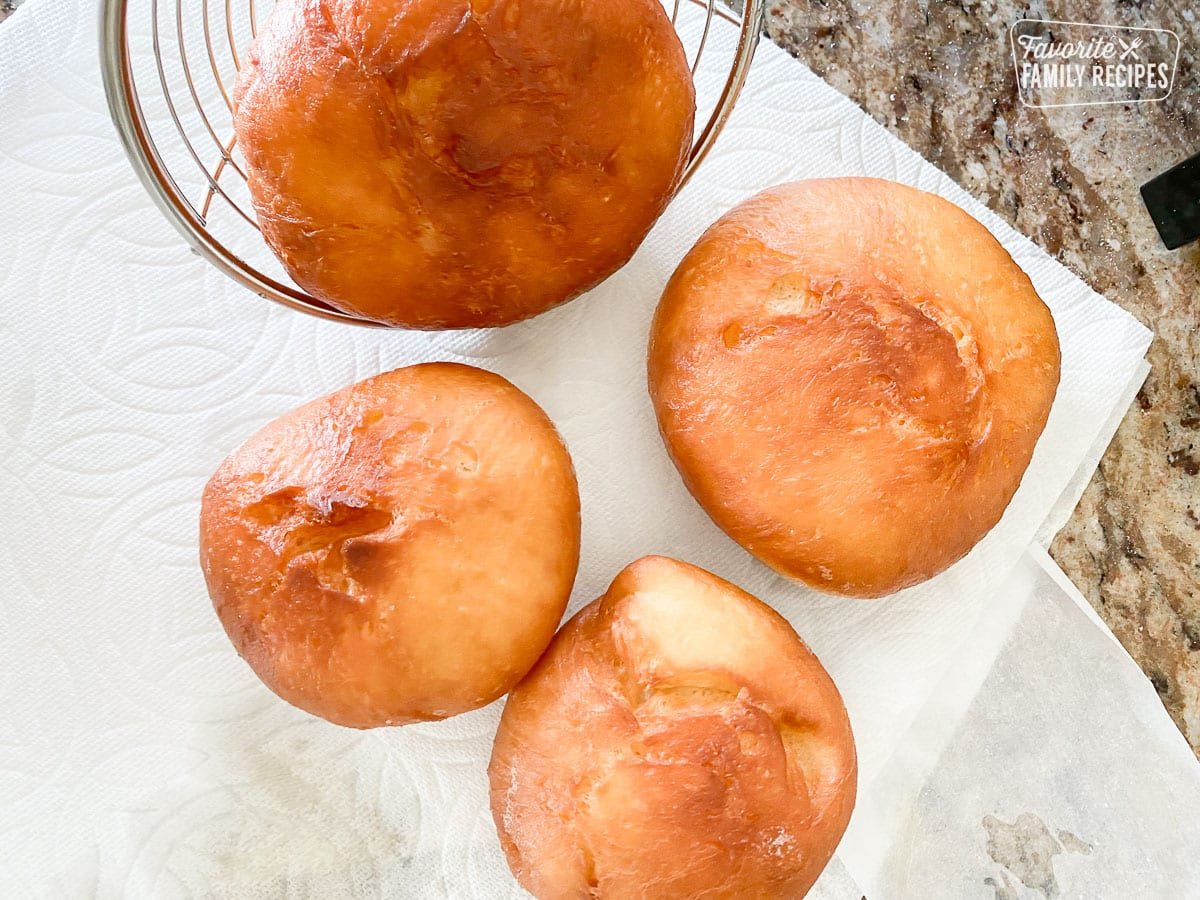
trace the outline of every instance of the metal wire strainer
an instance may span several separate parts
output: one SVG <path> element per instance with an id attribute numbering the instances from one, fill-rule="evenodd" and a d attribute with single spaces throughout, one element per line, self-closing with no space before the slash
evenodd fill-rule
<path id="1" fill-rule="evenodd" d="M 233 133 L 231 93 L 241 60 L 275 0 L 102 0 L 102 68 L 110 111 L 132 165 L 159 208 L 195 251 L 233 279 L 264 297 L 319 317 L 377 327 L 377 322 L 341 312 L 300 290 L 283 270 L 260 236 Z M 663 0 L 690 60 L 697 89 L 697 129 L 684 181 L 695 171 L 717 138 L 744 84 L 762 30 L 765 0 L 744 0 L 739 12 L 719 4 L 719 0 Z"/>

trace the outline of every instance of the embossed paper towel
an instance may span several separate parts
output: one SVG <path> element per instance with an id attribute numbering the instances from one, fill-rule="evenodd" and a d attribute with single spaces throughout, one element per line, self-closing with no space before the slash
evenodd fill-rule
<path id="1" fill-rule="evenodd" d="M 1149 333 L 972 200 L 799 64 L 764 44 L 743 98 L 714 152 L 629 265 L 590 295 L 540 318 L 502 331 L 435 335 L 367 331 L 318 321 L 264 303 L 188 253 L 136 182 L 108 123 L 99 82 L 93 6 L 82 0 L 32 0 L 0 29 L 0 524 L 0 846 L 0 883 L 19 893 L 158 896 L 183 894 L 504 897 L 517 893 L 499 854 L 486 804 L 484 767 L 498 706 L 441 723 L 358 734 L 307 717 L 272 697 L 235 656 L 209 607 L 196 561 L 196 517 L 202 484 L 221 458 L 264 421 L 305 400 L 388 367 L 426 359 L 461 359 L 502 372 L 541 403 L 562 430 L 577 463 L 583 499 L 583 556 L 571 610 L 600 593 L 621 566 L 649 552 L 667 553 L 710 568 L 769 601 L 786 614 L 825 662 L 845 695 L 858 742 L 865 793 L 970 637 L 982 611 L 1064 494 L 1074 490 L 1142 369 Z M 947 196 L 986 222 L 1027 271 L 1054 312 L 1062 343 L 1064 380 L 1026 479 L 1001 523 L 966 559 L 933 581 L 878 604 L 828 599 L 778 579 L 725 538 L 689 498 L 662 450 L 644 387 L 644 339 L 657 294 L 686 248 L 718 213 L 767 184 L 792 178 L 855 173 L 898 179 Z"/>

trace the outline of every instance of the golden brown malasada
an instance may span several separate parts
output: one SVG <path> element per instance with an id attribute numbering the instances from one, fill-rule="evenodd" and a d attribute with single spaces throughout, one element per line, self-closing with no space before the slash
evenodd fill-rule
<path id="1" fill-rule="evenodd" d="M 741 545 L 776 571 L 830 593 L 877 598 L 928 579 L 961 558 L 997 523 L 1019 485 L 1050 411 L 1059 379 L 1060 356 L 1054 321 L 1026 275 L 983 225 L 941 197 L 899 184 L 871 178 L 839 178 L 786 184 L 767 190 L 733 209 L 707 230 L 675 271 L 656 311 L 649 348 L 649 388 L 665 444 L 687 487 L 716 523 Z"/>
<path id="2" fill-rule="evenodd" d="M 489 770 L 493 817 L 510 866 L 521 885 L 541 900 L 596 897 L 611 900 L 799 898 L 806 893 L 830 859 L 846 827 L 855 801 L 857 765 L 851 729 L 840 694 L 821 664 L 781 616 L 746 592 L 695 566 L 662 557 L 646 557 L 623 569 L 603 596 L 586 607 L 565 625 L 535 668 L 510 695 L 498 729 Z"/>
<path id="3" fill-rule="evenodd" d="M 200 524 L 201 563 L 215 609 L 236 649 L 268 687 L 290 703 L 341 725 L 369 727 L 443 718 L 487 704 L 508 691 L 539 658 L 560 622 L 573 584 L 579 556 L 580 510 L 575 474 L 566 448 L 547 416 L 529 397 L 499 375 L 464 365 L 440 363 L 411 366 L 378 375 L 296 409 L 265 426 L 222 463 L 204 490 Z"/>
<path id="4" fill-rule="evenodd" d="M 628 261 L 679 185 L 691 143 L 696 96 L 683 49 L 659 0 L 278 0 L 241 68 L 234 95 L 236 135 L 261 233 L 295 281 L 313 296 L 343 311 L 393 325 L 429 329 L 504 325 L 534 315 L 577 296 Z"/>

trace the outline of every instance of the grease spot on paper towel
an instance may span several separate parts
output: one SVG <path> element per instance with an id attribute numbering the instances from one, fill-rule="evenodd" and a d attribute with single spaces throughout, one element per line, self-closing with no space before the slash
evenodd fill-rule
<path id="1" fill-rule="evenodd" d="M 1039 817 L 1031 813 L 1022 813 L 1010 824 L 990 815 L 983 817 L 982 824 L 988 836 L 987 850 L 990 857 L 1014 875 L 1025 887 L 1037 891 L 1047 898 L 1059 897 L 1059 889 L 1053 863 L 1054 857 L 1063 853 L 1090 854 L 1093 849 L 1091 845 L 1068 831 L 1060 830 L 1056 837 Z M 999 881 L 993 877 L 986 878 L 983 883 L 993 888 L 996 900 L 1016 900 L 1019 894 L 1006 873 L 1001 873 Z"/>

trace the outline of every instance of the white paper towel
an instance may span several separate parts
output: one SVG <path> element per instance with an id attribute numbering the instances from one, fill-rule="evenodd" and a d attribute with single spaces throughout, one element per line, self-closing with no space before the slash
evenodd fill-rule
<path id="1" fill-rule="evenodd" d="M 1042 549 L 1027 554 L 1002 585 L 971 642 L 949 668 L 931 703 L 916 721 L 858 809 L 859 846 L 842 848 L 845 861 L 869 897 L 1094 898 L 1188 898 L 1200 895 L 1200 767 L 1144 674 L 1093 616 L 1091 608 Z M 1002 645 L 994 665 L 981 665 L 973 647 L 1000 635 Z M 943 707 L 957 706 L 966 695 L 966 712 L 953 723 Z M 912 791 L 913 773 L 920 773 L 920 790 Z"/>
<path id="2" fill-rule="evenodd" d="M 597 596 L 621 567 L 644 553 L 666 553 L 712 569 L 779 607 L 822 658 L 845 695 L 858 742 L 864 798 L 971 639 L 979 617 L 1045 522 L 1086 478 L 1111 423 L 1143 374 L 1148 332 L 975 202 L 825 84 L 773 46 L 762 46 L 743 98 L 709 159 L 628 266 L 588 296 L 533 321 L 498 331 L 434 335 L 366 331 L 319 321 L 261 302 L 188 253 L 136 183 L 109 124 L 99 81 L 93 9 L 85 0 L 33 0 L 0 29 L 0 298 L 0 617 L 0 722 L 0 882 L 23 893 L 133 895 L 505 897 L 517 894 L 499 853 L 486 804 L 484 767 L 499 705 L 443 723 L 359 734 L 316 721 L 274 699 L 236 657 L 210 610 L 196 561 L 196 518 L 201 487 L 220 459 L 263 422 L 300 402 L 386 368 L 426 359 L 458 359 L 502 372 L 542 404 L 564 434 L 578 467 L 583 499 L 583 556 L 571 610 Z M 879 604 L 828 599 L 778 579 L 723 536 L 689 498 L 662 450 L 644 388 L 644 342 L 656 297 L 674 265 L 707 224 L 738 200 L 778 180 L 863 173 L 905 181 L 955 200 L 991 228 L 1030 275 L 1055 314 L 1063 349 L 1063 381 L 1046 431 L 1020 490 L 1001 523 L 967 558 L 940 577 Z M 1010 715 L 1020 715 L 1024 698 L 1008 697 Z M 852 834 L 847 848 L 873 846 Z"/>

